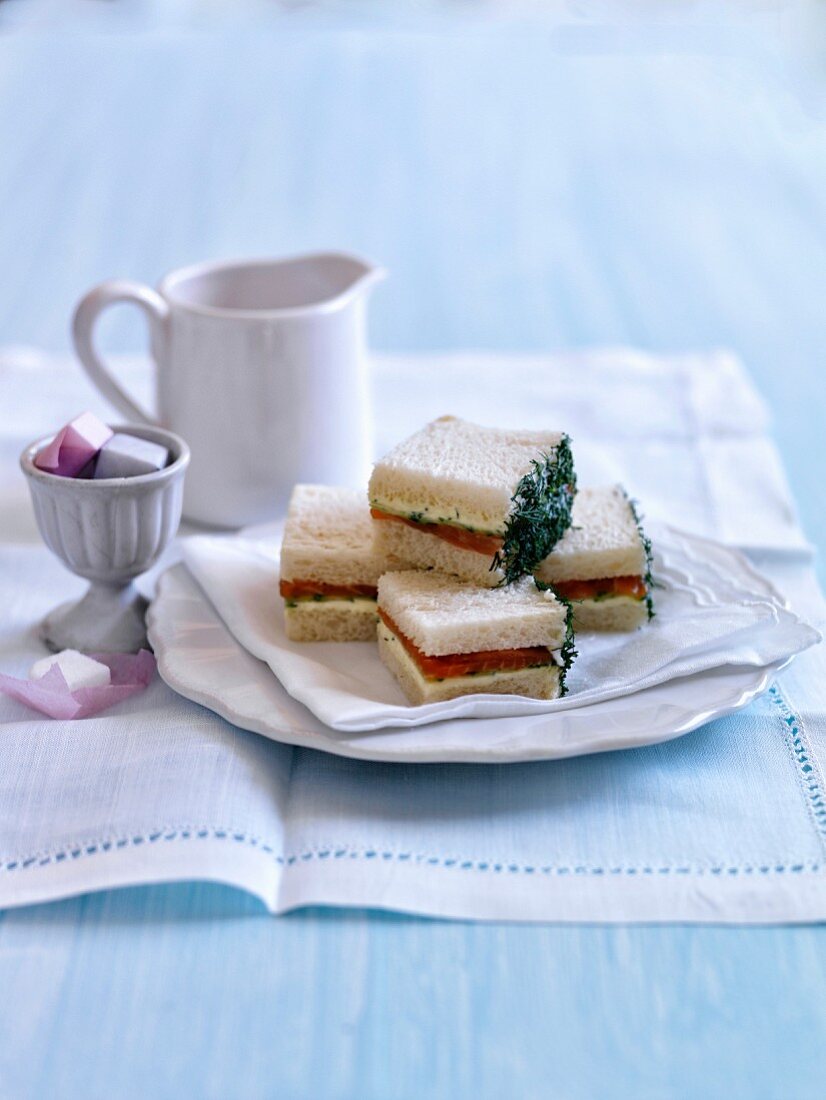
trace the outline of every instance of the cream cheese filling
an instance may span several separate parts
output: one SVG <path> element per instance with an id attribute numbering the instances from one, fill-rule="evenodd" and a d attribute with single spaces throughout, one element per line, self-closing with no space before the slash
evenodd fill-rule
<path id="1" fill-rule="evenodd" d="M 292 599 L 285 600 L 285 613 L 294 615 L 311 613 L 325 609 L 334 609 L 346 612 L 359 613 L 370 611 L 377 615 L 377 600 L 366 597 L 340 598 L 324 597 L 318 599 L 310 598 Z"/>
<path id="2" fill-rule="evenodd" d="M 608 594 L 598 598 L 590 598 L 579 600 L 570 598 L 569 602 L 575 607 L 585 607 L 598 609 L 607 605 L 615 607 L 624 605 L 634 607 L 638 607 L 645 604 L 645 596 L 638 598 L 617 594 Z"/>
<path id="3" fill-rule="evenodd" d="M 476 533 L 500 538 L 504 537 L 504 522 L 500 528 L 493 528 L 489 517 L 483 517 L 465 509 L 447 509 L 443 507 L 425 505 L 415 508 L 400 502 L 389 504 L 377 499 L 371 499 L 370 506 L 377 510 L 415 522 L 440 524 L 458 527 Z"/>

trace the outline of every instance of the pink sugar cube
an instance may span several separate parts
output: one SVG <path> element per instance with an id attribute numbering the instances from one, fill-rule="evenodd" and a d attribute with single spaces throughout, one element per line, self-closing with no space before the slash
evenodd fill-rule
<path id="1" fill-rule="evenodd" d="M 90 412 L 84 412 L 61 429 L 50 443 L 39 452 L 34 461 L 35 467 L 50 473 L 66 477 L 78 477 L 96 456 L 104 444 L 112 437 L 113 433 L 111 429 Z"/>

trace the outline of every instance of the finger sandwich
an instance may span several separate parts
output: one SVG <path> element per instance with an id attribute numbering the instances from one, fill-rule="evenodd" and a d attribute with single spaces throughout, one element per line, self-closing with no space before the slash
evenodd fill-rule
<path id="1" fill-rule="evenodd" d="M 301 484 L 295 486 L 290 500 L 281 552 L 280 575 L 280 593 L 285 602 L 285 621 L 287 637 L 293 641 L 341 641 L 374 640 L 377 620 L 377 579 L 391 564 L 386 556 L 374 546 L 372 522 L 363 492 L 337 487 Z"/>
<path id="2" fill-rule="evenodd" d="M 563 433 L 543 431 L 513 431 L 483 427 L 448 415 L 432 422 L 393 449 L 374 467 L 368 490 L 378 549 L 422 569 L 434 569 L 489 588 L 533 572 L 569 527 L 576 483 L 569 437 Z"/>
<path id="3" fill-rule="evenodd" d="M 651 565 L 651 545 L 644 533 L 634 504 L 620 484 L 596 488 L 581 488 L 577 494 L 573 509 L 573 523 L 553 551 L 538 567 L 535 575 L 540 582 L 551 584 L 560 595 L 572 603 L 576 628 L 610 630 L 632 630 L 653 616 Z"/>
<path id="4" fill-rule="evenodd" d="M 397 679 L 410 703 L 415 705 L 482 693 L 513 694 L 552 700 L 564 692 L 565 673 L 574 656 L 569 610 L 548 590 L 541 591 L 529 577 L 507 586 L 486 589 L 436 572 L 402 571 L 381 576 L 378 587 L 378 642 L 381 659 Z"/>

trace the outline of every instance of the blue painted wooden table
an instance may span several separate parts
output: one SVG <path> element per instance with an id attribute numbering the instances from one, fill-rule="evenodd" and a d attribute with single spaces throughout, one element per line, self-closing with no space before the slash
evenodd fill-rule
<path id="1" fill-rule="evenodd" d="M 661 25 L 480 19 L 471 11 L 433 13 L 422 26 L 411 7 L 389 25 L 379 10 L 274 13 L 252 4 L 247 18 L 195 27 L 189 5 L 126 4 L 101 14 L 97 5 L 70 4 L 76 22 L 54 27 L 50 3 L 32 5 L 40 30 L 6 34 L 25 20 L 16 1 L 0 8 L 0 341 L 66 350 L 70 307 L 87 285 L 114 273 L 153 281 L 166 269 L 198 258 L 340 246 L 384 261 L 394 277 L 374 300 L 372 342 L 386 349 L 475 347 L 530 350 L 622 342 L 665 351 L 727 345 L 742 354 L 774 407 L 777 434 L 809 537 L 826 545 L 823 471 L 826 221 L 826 83 L 816 55 L 823 23 L 793 25 L 757 15 L 747 30 L 717 16 L 691 28 L 670 13 Z M 530 927 L 453 924 L 359 912 L 307 911 L 272 920 L 249 898 L 218 886 L 196 885 L 128 890 L 0 914 L 0 1097 L 308 1097 L 314 1098 L 462 1097 L 813 1097 L 822 1095 L 826 1025 L 826 931 L 815 927 L 766 929 Z M 120 316 L 109 326 L 109 347 L 126 350 L 142 337 L 136 320 Z"/>

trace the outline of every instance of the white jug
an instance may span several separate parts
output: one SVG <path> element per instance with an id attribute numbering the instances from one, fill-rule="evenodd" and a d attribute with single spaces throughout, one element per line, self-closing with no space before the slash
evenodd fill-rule
<path id="1" fill-rule="evenodd" d="M 159 424 L 183 436 L 193 453 L 182 504 L 187 519 L 228 528 L 265 521 L 282 512 L 296 481 L 363 487 L 368 473 L 370 434 L 365 336 L 365 293 L 385 272 L 356 257 L 340 253 L 321 253 L 285 259 L 205 263 L 177 270 L 161 280 L 157 290 L 131 281 L 109 280 L 92 289 L 77 305 L 73 325 L 74 345 L 84 368 L 104 396 L 128 419 L 139 424 Z M 114 302 L 133 302 L 144 311 L 150 326 L 152 354 L 157 367 L 157 417 L 142 409 L 113 377 L 95 350 L 92 333 L 99 313 Z"/>

